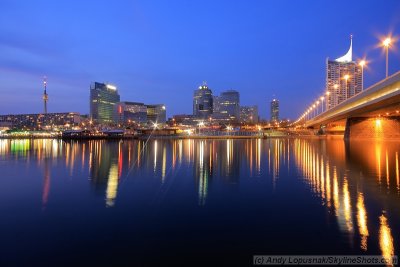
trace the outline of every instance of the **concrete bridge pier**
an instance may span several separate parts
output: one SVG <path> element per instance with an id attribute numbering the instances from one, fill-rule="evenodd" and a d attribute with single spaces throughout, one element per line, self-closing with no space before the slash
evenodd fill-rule
<path id="1" fill-rule="evenodd" d="M 352 117 L 347 119 L 345 129 L 344 135 L 344 139 L 347 140 L 359 138 L 373 138 L 396 139 L 400 139 L 400 116 L 389 116 L 385 117 Z"/>

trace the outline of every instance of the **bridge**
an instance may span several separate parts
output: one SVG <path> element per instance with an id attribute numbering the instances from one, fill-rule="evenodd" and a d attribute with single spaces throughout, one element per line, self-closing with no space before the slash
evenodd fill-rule
<path id="1" fill-rule="evenodd" d="M 307 128 L 317 129 L 328 134 L 331 133 L 343 133 L 345 138 L 368 137 L 400 138 L 400 71 L 364 90 L 358 94 L 347 99 L 334 107 L 317 114 L 313 118 L 311 115 L 303 117 L 297 124 Z"/>

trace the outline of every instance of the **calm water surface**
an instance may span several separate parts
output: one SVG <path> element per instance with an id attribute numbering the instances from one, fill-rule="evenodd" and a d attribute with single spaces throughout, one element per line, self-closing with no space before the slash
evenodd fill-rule
<path id="1" fill-rule="evenodd" d="M 366 141 L 352 141 L 349 145 L 340 139 L 255 139 L 251 140 L 162 140 L 138 141 L 89 141 L 85 142 L 53 140 L 0 140 L 0 236 L 0 266 L 157 266 L 168 265 L 251 266 L 253 254 L 352 254 L 389 256 L 398 253 L 400 236 L 400 175 L 399 164 L 400 142 Z"/>

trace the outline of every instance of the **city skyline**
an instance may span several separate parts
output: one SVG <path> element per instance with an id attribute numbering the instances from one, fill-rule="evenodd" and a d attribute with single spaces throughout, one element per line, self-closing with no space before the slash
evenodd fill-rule
<path id="1" fill-rule="evenodd" d="M 117 85 L 125 99 L 149 103 L 165 103 L 168 108 L 168 115 L 190 113 L 193 90 L 206 80 L 216 95 L 231 88 L 240 92 L 242 105 L 258 105 L 261 118 L 268 118 L 269 102 L 274 96 L 280 100 L 282 117 L 297 118 L 310 100 L 325 91 L 325 57 L 335 58 L 342 55 L 348 47 L 349 35 L 353 34 L 354 61 L 365 56 L 369 64 L 365 70 L 365 88 L 385 77 L 385 58 L 383 49 L 378 47 L 381 38 L 391 33 L 395 37 L 399 35 L 400 21 L 396 15 L 400 10 L 398 1 L 389 1 L 382 5 L 373 1 L 364 2 L 365 9 L 356 14 L 342 12 L 344 4 L 350 10 L 355 10 L 356 3 L 340 1 L 335 6 L 314 1 L 307 4 L 287 2 L 255 2 L 249 5 L 244 2 L 196 2 L 183 6 L 181 2 L 165 3 L 121 2 L 117 5 L 87 2 L 77 5 L 64 2 L 53 3 L 44 0 L 32 5 L 9 1 L 1 4 L 4 14 L 0 28 L 3 37 L 0 44 L 3 49 L 0 79 L 2 80 L 0 114 L 19 113 L 40 113 L 43 109 L 43 76 L 47 76 L 49 97 L 48 112 L 59 112 L 72 111 L 89 114 L 87 86 L 93 81 L 111 82 Z M 400 66 L 398 43 L 394 43 L 389 58 L 389 73 L 393 74 Z M 112 20 L 97 19 L 96 25 L 86 13 L 90 9 L 93 16 L 110 15 Z M 209 21 L 203 21 L 201 14 L 216 18 Z"/>

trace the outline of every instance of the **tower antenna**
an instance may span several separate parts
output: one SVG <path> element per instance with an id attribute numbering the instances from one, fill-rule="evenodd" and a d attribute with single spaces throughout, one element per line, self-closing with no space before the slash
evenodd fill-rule
<path id="1" fill-rule="evenodd" d="M 47 112 L 47 104 L 48 100 L 47 87 L 47 78 L 45 75 L 43 79 L 44 89 L 43 97 L 44 105 L 44 113 L 46 116 Z"/>

